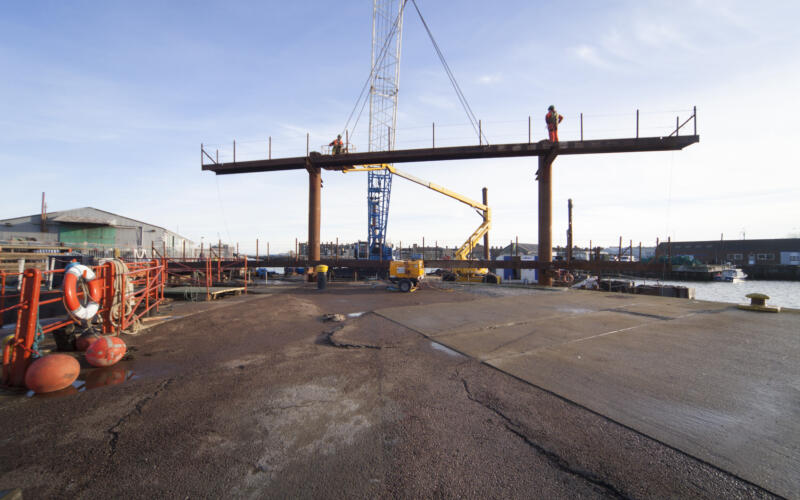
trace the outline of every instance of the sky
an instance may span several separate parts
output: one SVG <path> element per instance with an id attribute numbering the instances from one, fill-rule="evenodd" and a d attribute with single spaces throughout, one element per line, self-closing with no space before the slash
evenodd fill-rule
<path id="1" fill-rule="evenodd" d="M 42 192 L 46 192 L 49 212 L 90 206 L 175 230 L 195 242 L 223 240 L 253 253 L 256 239 L 276 254 L 307 238 L 308 181 L 303 171 L 216 176 L 200 169 L 200 143 L 229 160 L 236 139 L 238 160 L 265 158 L 271 137 L 273 157 L 305 155 L 307 133 L 313 150 L 321 148 L 343 130 L 370 70 L 372 1 L 352 0 L 343 2 L 49 1 L 0 2 L 0 219 L 39 213 Z M 553 240 L 562 246 L 566 242 L 567 199 L 573 199 L 574 243 L 615 246 L 619 238 L 652 247 L 658 239 L 684 240 L 800 237 L 800 150 L 794 146 L 800 129 L 800 42 L 798 2 L 682 1 L 537 2 L 509 0 L 502 2 L 416 0 L 490 144 L 527 142 L 529 116 L 534 142 L 546 137 L 544 114 L 552 103 L 565 118 L 559 133 L 562 141 L 579 139 L 581 112 L 585 139 L 633 137 L 639 109 L 641 136 L 666 136 L 697 107 L 699 143 L 677 152 L 559 157 L 553 165 Z M 403 23 L 396 148 L 428 147 L 436 123 L 436 145 L 472 145 L 478 141 L 411 3 Z M 485 186 L 493 212 L 492 245 L 537 241 L 536 157 L 402 164 L 398 168 L 478 200 Z M 459 246 L 482 221 L 470 207 L 399 178 L 394 178 L 387 238 L 393 243 Z M 366 173 L 323 172 L 321 240 L 366 240 Z M 357 151 L 367 150 L 367 111 L 348 128 Z"/>

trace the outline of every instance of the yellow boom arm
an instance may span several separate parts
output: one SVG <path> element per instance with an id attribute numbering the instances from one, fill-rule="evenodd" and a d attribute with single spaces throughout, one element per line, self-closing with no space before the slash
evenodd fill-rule
<path id="1" fill-rule="evenodd" d="M 491 226 L 491 209 L 486 205 L 436 184 L 419 178 L 410 174 L 403 172 L 388 164 L 379 164 L 377 165 L 366 165 L 350 167 L 342 170 L 343 173 L 354 172 L 363 172 L 383 170 L 387 170 L 393 174 L 423 186 L 452 198 L 465 204 L 475 209 L 483 218 L 483 222 L 472 234 L 464 244 L 455 251 L 455 260 L 466 260 L 470 253 L 483 236 L 488 232 Z"/>

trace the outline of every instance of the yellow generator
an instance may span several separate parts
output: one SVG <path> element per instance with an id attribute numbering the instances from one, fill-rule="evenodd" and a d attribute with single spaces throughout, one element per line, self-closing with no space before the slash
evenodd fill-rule
<path id="1" fill-rule="evenodd" d="M 416 290 L 419 285 L 419 281 L 423 279 L 425 275 L 424 264 L 422 260 L 400 261 L 396 260 L 390 262 L 390 268 L 389 279 L 392 283 L 396 284 L 399 290 L 403 292 L 410 292 Z"/>

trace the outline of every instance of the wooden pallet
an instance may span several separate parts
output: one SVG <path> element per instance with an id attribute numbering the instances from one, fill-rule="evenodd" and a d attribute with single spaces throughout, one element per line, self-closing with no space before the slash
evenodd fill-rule
<path id="1" fill-rule="evenodd" d="M 189 297 L 193 300 L 206 300 L 206 295 L 207 291 L 206 287 L 198 286 L 180 286 L 165 288 L 164 293 L 165 297 L 170 297 L 183 299 Z M 211 300 L 215 300 L 226 295 L 241 295 L 245 289 L 244 287 L 212 287 L 208 290 Z"/>
<path id="2" fill-rule="evenodd" d="M 24 268 L 35 268 L 46 272 L 49 257 L 60 255 L 64 253 L 71 252 L 71 248 L 53 245 L 42 245 L 30 242 L 24 242 L 20 243 L 0 244 L 0 271 L 15 274 L 19 272 L 19 261 L 24 259 Z"/>
<path id="3" fill-rule="evenodd" d="M 38 258 L 28 258 L 10 257 L 14 254 L 0 254 L 0 271 L 3 271 L 7 273 L 19 273 L 19 260 L 24 260 L 24 269 L 35 268 L 43 271 L 47 270 L 48 260 L 48 256 L 42 254 L 38 254 Z"/>
<path id="4" fill-rule="evenodd" d="M 57 251 L 54 253 L 72 252 L 72 248 L 61 246 L 63 245 L 43 245 L 32 242 L 21 242 L 19 243 L 6 243 L 0 244 L 0 252 L 5 252 L 17 250 L 46 250 Z"/>

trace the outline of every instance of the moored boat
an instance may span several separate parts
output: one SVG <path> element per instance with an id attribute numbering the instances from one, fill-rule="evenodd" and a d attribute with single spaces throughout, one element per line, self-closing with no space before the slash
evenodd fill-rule
<path id="1" fill-rule="evenodd" d="M 737 282 L 742 281 L 747 278 L 747 274 L 743 272 L 740 268 L 733 268 L 729 269 L 726 269 L 718 273 L 714 276 L 714 281 L 731 282 Z"/>

